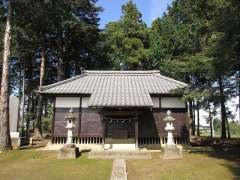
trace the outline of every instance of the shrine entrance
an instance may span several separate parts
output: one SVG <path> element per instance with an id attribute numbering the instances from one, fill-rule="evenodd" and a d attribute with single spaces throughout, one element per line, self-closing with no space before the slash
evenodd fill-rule
<path id="1" fill-rule="evenodd" d="M 136 129 L 135 125 L 137 121 L 136 116 L 132 115 L 106 115 L 104 116 L 105 128 L 105 144 L 109 144 L 110 147 L 109 148 L 119 147 L 124 145 L 132 145 L 133 148 L 135 148 L 136 144 L 135 145 L 136 139 L 136 132 L 135 134 Z"/>

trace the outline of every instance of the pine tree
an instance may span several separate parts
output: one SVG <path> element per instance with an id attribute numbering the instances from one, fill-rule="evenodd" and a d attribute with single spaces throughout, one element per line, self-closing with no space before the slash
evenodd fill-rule
<path id="1" fill-rule="evenodd" d="M 7 10 L 6 24 L 4 36 L 4 46 L 3 59 L 2 74 L 1 89 L 0 108 L 0 119 L 1 127 L 0 125 L 1 130 L 0 141 L 0 148 L 4 150 L 12 149 L 11 148 L 10 130 L 9 125 L 9 71 L 11 43 L 11 29 L 12 9 L 12 2 L 13 1 L 9 0 L 7 4 L 8 12 Z"/>
<path id="2" fill-rule="evenodd" d="M 141 20 L 142 15 L 138 10 L 135 3 L 131 0 L 126 3 L 126 4 L 122 6 L 122 11 L 123 15 L 122 15 L 120 20 L 116 22 L 110 22 L 106 27 L 104 31 L 104 36 L 106 40 L 105 44 L 109 45 L 109 50 L 106 55 L 110 58 L 115 69 L 120 69 L 120 64 L 124 64 L 124 69 L 146 69 L 151 67 L 151 63 L 148 60 L 149 53 L 147 48 L 149 47 L 149 43 L 148 30 L 145 23 Z"/>

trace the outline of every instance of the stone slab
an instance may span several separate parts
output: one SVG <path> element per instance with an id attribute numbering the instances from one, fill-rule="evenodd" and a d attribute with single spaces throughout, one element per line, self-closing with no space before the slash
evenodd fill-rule
<path id="1" fill-rule="evenodd" d="M 58 159 L 73 159 L 77 158 L 80 154 L 79 149 L 78 147 L 64 147 L 60 149 L 58 153 Z"/>
<path id="2" fill-rule="evenodd" d="M 9 120 L 10 132 L 17 132 L 18 119 L 19 113 L 19 101 L 18 97 L 14 96 L 10 96 L 9 101 Z"/>
<path id="3" fill-rule="evenodd" d="M 20 137 L 19 136 L 19 132 L 10 132 L 11 142 L 12 147 L 15 148 L 19 148 L 21 143 Z"/>
<path id="4" fill-rule="evenodd" d="M 19 148 L 21 143 L 20 138 L 15 137 L 11 137 L 11 144 L 14 149 L 17 148 Z"/>
<path id="5" fill-rule="evenodd" d="M 123 150 L 122 151 L 126 150 L 130 151 L 131 149 L 132 151 L 136 149 L 136 145 L 134 144 L 104 144 L 104 150 L 121 150 L 119 151 Z"/>
<path id="6" fill-rule="evenodd" d="M 170 145 L 172 146 L 165 146 L 164 149 L 163 159 L 179 159 L 183 158 L 182 151 L 180 148 L 175 145 Z"/>
<path id="7" fill-rule="evenodd" d="M 114 158 L 112 171 L 111 178 L 110 180 L 127 180 L 127 178 L 126 163 L 124 159 L 115 159 Z"/>
<path id="8" fill-rule="evenodd" d="M 90 153 L 89 151 L 89 156 L 87 156 L 91 159 L 118 159 L 116 158 L 125 159 L 151 159 L 152 157 L 150 152 L 146 152 L 132 151 L 91 151 Z"/>

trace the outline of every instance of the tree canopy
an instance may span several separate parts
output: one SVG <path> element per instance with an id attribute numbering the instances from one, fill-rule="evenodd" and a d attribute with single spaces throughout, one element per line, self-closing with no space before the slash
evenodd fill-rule
<path id="1" fill-rule="evenodd" d="M 104 30 L 103 35 L 105 39 L 106 46 L 108 47 L 107 53 L 107 57 L 109 58 L 113 65 L 113 69 L 121 69 L 120 65 L 125 69 L 147 69 L 152 64 L 149 61 L 149 49 L 148 51 L 149 43 L 149 36 L 148 29 L 145 23 L 141 19 L 142 15 L 137 8 L 135 3 L 133 1 L 129 1 L 129 2 L 122 6 L 122 11 L 123 15 L 122 15 L 120 20 L 116 22 L 111 22 L 107 24 Z"/>

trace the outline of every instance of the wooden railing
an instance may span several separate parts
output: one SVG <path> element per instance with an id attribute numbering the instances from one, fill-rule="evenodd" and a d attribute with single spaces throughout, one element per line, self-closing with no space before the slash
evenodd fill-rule
<path id="1" fill-rule="evenodd" d="M 102 144 L 103 142 L 103 137 L 97 136 L 83 136 L 79 137 L 73 137 L 73 143 L 78 144 Z M 141 145 L 149 145 L 166 144 L 167 142 L 167 137 L 139 137 L 138 140 L 138 144 Z M 52 139 L 52 143 L 55 144 L 65 144 L 67 139 L 66 136 L 54 136 Z M 188 144 L 189 142 L 189 137 L 175 137 L 174 140 L 175 144 Z"/>
<path id="2" fill-rule="evenodd" d="M 138 140 L 138 144 L 141 145 L 147 145 L 162 144 L 166 144 L 167 142 L 167 137 L 139 137 Z M 189 142 L 189 138 L 187 137 L 175 137 L 174 140 L 175 144 L 188 144 Z"/>
<path id="3" fill-rule="evenodd" d="M 98 136 L 82 136 L 80 137 L 73 137 L 73 143 L 78 144 L 102 144 L 103 138 Z M 66 143 L 66 139 L 68 139 L 64 136 L 54 136 L 52 139 L 52 143 L 55 144 L 64 144 Z"/>

